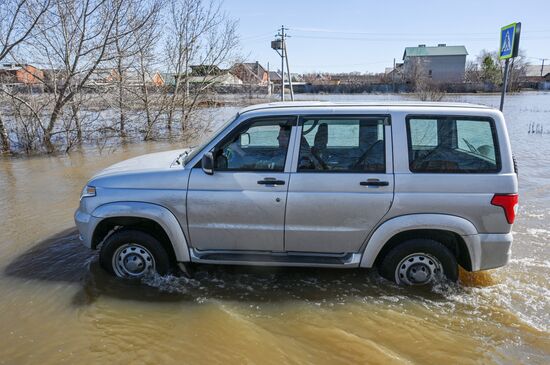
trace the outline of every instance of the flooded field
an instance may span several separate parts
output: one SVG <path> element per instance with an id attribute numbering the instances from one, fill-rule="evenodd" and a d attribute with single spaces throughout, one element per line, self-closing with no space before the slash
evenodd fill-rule
<path id="1" fill-rule="evenodd" d="M 190 363 L 194 364 L 239 363 L 275 364 L 288 363 L 462 363 L 517 363 L 546 364 L 550 362 L 550 173 L 550 100 L 550 94 L 525 94 L 508 96 L 505 108 L 513 148 L 518 161 L 520 182 L 520 211 L 514 227 L 513 259 L 507 267 L 482 273 L 461 275 L 462 285 L 442 285 L 433 289 L 420 290 L 398 287 L 379 278 L 376 272 L 363 270 L 270 269 L 200 266 L 192 280 L 174 277 L 152 278 L 145 284 L 128 283 L 110 277 L 99 268 L 96 255 L 79 244 L 72 216 L 77 206 L 80 189 L 95 172 L 113 163 L 136 155 L 182 147 L 178 144 L 144 143 L 103 150 L 101 154 L 92 150 L 54 157 L 20 158 L 0 161 L 0 364 L 122 363 L 147 364 Z M 334 100 L 394 100 L 402 98 L 390 95 L 299 96 L 303 99 Z M 500 96 L 450 96 L 451 101 L 464 101 L 497 106 Z M 231 111 L 220 109 L 219 122 Z M 542 133 L 529 133 L 535 125 Z"/>

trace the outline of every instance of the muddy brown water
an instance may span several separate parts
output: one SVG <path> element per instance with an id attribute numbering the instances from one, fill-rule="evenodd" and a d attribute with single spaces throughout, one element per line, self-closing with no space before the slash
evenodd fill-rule
<path id="1" fill-rule="evenodd" d="M 507 98 L 506 111 L 513 148 L 519 162 L 521 205 L 514 229 L 513 259 L 508 266 L 488 272 L 463 275 L 461 285 L 440 285 L 432 289 L 421 290 L 398 287 L 379 278 L 376 272 L 367 270 L 263 269 L 214 266 L 199 266 L 193 279 L 170 277 L 149 278 L 145 283 L 131 283 L 111 278 L 99 268 L 96 254 L 79 245 L 72 218 L 82 186 L 97 171 L 115 162 L 140 154 L 180 147 L 176 144 L 151 143 L 130 145 L 99 153 L 93 150 L 63 156 L 0 160 L 0 364 L 121 363 L 144 364 L 179 363 L 254 363 L 261 364 L 302 363 L 541 363 L 550 363 L 550 248 L 550 134 L 528 134 L 530 123 L 539 124 L 550 131 L 550 94 L 520 94 Z M 498 105 L 498 96 L 454 96 L 456 100 Z M 392 99 L 396 96 L 321 96 L 339 100 Z"/>

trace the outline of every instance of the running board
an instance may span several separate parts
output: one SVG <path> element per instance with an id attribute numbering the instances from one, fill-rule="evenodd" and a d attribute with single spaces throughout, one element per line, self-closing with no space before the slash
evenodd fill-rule
<path id="1" fill-rule="evenodd" d="M 192 262 L 214 264 L 237 265 L 274 266 L 316 267 L 343 267 L 350 268 L 359 267 L 361 259 L 361 254 L 357 253 L 332 254 L 293 252 L 285 252 L 287 253 L 275 252 L 247 251 L 231 251 L 213 250 L 203 251 L 192 248 L 190 250 L 190 258 Z"/>

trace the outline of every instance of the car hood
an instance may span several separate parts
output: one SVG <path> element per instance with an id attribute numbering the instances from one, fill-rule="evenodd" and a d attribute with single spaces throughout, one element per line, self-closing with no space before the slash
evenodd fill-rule
<path id="1" fill-rule="evenodd" d="M 179 149 L 177 150 L 173 150 L 148 154 L 139 156 L 119 162 L 108 167 L 96 174 L 93 178 L 103 177 L 109 175 L 114 175 L 130 173 L 144 172 L 154 170 L 164 170 L 177 167 L 182 167 L 179 158 L 183 153 L 190 152 L 190 149 Z"/>

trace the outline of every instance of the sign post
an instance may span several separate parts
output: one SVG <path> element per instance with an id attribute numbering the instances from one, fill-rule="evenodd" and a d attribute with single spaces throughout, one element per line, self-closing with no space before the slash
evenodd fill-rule
<path id="1" fill-rule="evenodd" d="M 500 60 L 505 60 L 505 65 L 503 77 L 503 84 L 501 93 L 500 110 L 501 112 L 503 110 L 504 100 L 508 82 L 508 77 L 509 63 L 510 59 L 515 57 L 518 55 L 520 34 L 521 30 L 521 23 L 520 22 L 514 23 L 501 28 L 500 36 L 499 57 Z"/>

